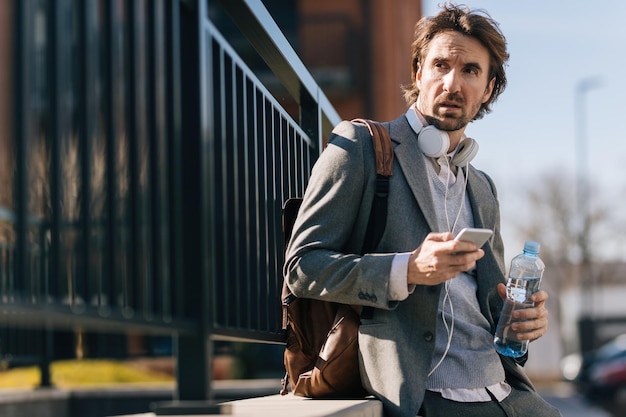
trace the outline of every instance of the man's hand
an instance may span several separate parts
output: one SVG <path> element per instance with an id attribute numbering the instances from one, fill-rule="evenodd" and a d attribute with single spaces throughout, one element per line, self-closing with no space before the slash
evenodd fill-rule
<path id="1" fill-rule="evenodd" d="M 513 311 L 513 318 L 518 319 L 522 319 L 526 321 L 515 322 L 511 324 L 511 328 L 517 335 L 518 340 L 527 340 L 532 341 L 536 340 L 545 334 L 548 328 L 548 311 L 545 306 L 545 304 L 549 297 L 546 291 L 540 290 L 532 295 L 531 299 L 536 305 L 532 308 L 522 309 Z M 497 287 L 498 294 L 504 299 L 506 296 L 506 286 L 500 282 Z"/>
<path id="2" fill-rule="evenodd" d="M 436 285 L 453 278 L 460 273 L 469 270 L 475 266 L 477 260 L 484 256 L 484 251 L 471 242 L 454 240 L 452 233 L 430 233 L 419 247 L 410 255 L 408 267 L 408 284 L 431 285 Z"/>

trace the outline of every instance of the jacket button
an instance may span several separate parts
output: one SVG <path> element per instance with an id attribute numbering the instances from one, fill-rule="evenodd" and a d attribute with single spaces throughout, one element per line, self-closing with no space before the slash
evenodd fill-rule
<path id="1" fill-rule="evenodd" d="M 432 332 L 428 331 L 429 332 L 425 332 L 423 335 L 425 341 L 430 342 L 432 341 L 434 337 Z"/>

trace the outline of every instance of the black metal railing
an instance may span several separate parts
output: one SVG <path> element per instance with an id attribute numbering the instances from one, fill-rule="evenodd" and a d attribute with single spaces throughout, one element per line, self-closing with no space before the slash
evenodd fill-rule
<path id="1" fill-rule="evenodd" d="M 0 151 L 10 163 L 0 165 L 0 186 L 12 191 L 0 194 L 0 321 L 12 328 L 67 329 L 120 333 L 132 331 L 176 336 L 178 400 L 211 399 L 211 342 L 217 339 L 282 343 L 279 297 L 282 259 L 280 212 L 283 200 L 302 193 L 325 136 L 340 119 L 259 0 L 192 1 L 188 0 L 45 0 L 13 1 L 1 5 L 12 13 L 11 27 L 3 29 L 12 39 L 11 72 L 11 127 L 0 133 Z M 218 29 L 214 16 L 230 19 L 282 87 L 281 93 L 271 92 Z"/>

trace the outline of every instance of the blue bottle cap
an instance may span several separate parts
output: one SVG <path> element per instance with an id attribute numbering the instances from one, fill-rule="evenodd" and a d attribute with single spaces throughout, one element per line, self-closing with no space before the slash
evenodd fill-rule
<path id="1" fill-rule="evenodd" d="M 525 242 L 524 247 L 524 251 L 538 254 L 540 250 L 540 243 L 533 241 L 529 240 Z"/>

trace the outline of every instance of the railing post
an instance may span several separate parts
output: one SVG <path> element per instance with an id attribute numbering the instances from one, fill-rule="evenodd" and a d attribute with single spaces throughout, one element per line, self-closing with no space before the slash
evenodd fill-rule
<path id="1" fill-rule="evenodd" d="M 28 100 L 29 96 L 28 80 L 27 49 L 29 29 L 27 15 L 29 2 L 14 1 L 11 6 L 13 14 L 14 41 L 12 77 L 13 95 L 13 143 L 16 161 L 14 178 L 15 218 L 15 277 L 24 276 L 27 270 L 27 257 L 26 253 L 27 247 L 26 237 L 27 231 L 27 180 L 26 157 L 27 142 L 29 131 L 29 125 L 26 117 L 29 106 Z M 14 288 L 18 294 L 23 288 Z"/>
<path id="2" fill-rule="evenodd" d="M 209 272 L 211 260 L 207 259 L 210 212 L 207 191 L 207 167 L 204 161 L 207 156 L 206 146 L 211 129 L 209 124 L 210 110 L 206 108 L 211 94 L 208 72 L 210 68 L 203 23 L 208 15 L 206 1 L 179 0 L 174 7 L 174 15 L 179 15 L 180 29 L 181 88 L 182 164 L 182 205 L 185 211 L 182 220 L 182 248 L 179 252 L 182 256 L 181 275 L 173 278 L 183 282 L 183 299 L 185 314 L 199 324 L 195 334 L 177 336 L 175 346 L 177 361 L 177 385 L 174 402 L 159 404 L 154 410 L 156 415 L 188 414 L 219 414 L 223 406 L 213 403 L 212 382 L 212 367 L 213 343 L 211 339 L 212 309 L 210 298 L 211 276 Z"/>
<path id="3" fill-rule="evenodd" d="M 42 343 L 40 351 L 41 356 L 39 366 L 41 374 L 40 381 L 40 387 L 52 387 L 52 382 L 51 365 L 53 358 L 53 345 L 54 337 L 53 330 L 47 326 L 46 328 L 42 330 Z"/>

